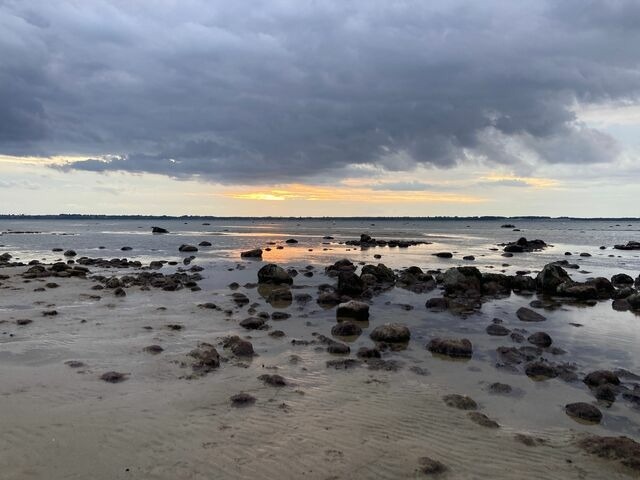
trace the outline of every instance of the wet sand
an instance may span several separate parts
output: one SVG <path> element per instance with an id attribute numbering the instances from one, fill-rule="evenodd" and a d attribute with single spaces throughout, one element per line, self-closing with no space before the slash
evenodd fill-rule
<path id="1" fill-rule="evenodd" d="M 465 317 L 425 310 L 425 299 L 442 294 L 437 290 L 422 295 L 395 288 L 370 298 L 371 317 L 361 336 L 350 341 L 352 359 L 358 347 L 374 345 L 368 335 L 375 326 L 392 321 L 407 324 L 413 336 L 406 349 L 382 352 L 384 363 L 373 368 L 365 363 L 342 371 L 327 367 L 327 361 L 348 357 L 329 354 L 314 332 L 328 336 L 336 320 L 335 308 L 322 308 L 315 303 L 319 284 L 336 281 L 322 273 L 325 264 L 317 264 L 313 278 L 296 276 L 293 293 L 309 293 L 314 300 L 275 308 L 265 301 L 266 290 L 252 287 L 230 290 L 225 284 L 257 282 L 256 272 L 263 262 L 225 262 L 205 268 L 202 291 L 126 288 L 126 298 L 115 297 L 112 289 L 91 290 L 97 282 L 81 278 L 34 279 L 26 284 L 20 275 L 27 267 L 3 268 L 0 273 L 8 276 L 1 288 L 0 407 L 0 470 L 7 479 L 230 478 L 524 478 L 637 478 L 637 471 L 587 454 L 575 444 L 584 435 L 624 435 L 640 440 L 638 410 L 621 400 L 606 408 L 601 425 L 580 424 L 564 414 L 565 403 L 596 401 L 582 382 L 567 382 L 557 379 L 536 382 L 522 374 L 496 368 L 495 348 L 512 342 L 485 334 L 484 329 L 498 315 L 510 329 L 525 328 L 529 334 L 544 329 L 564 351 L 563 360 L 576 362 L 579 375 L 598 368 L 622 367 L 638 373 L 637 317 L 629 312 L 612 312 L 609 300 L 590 307 L 566 305 L 546 314 L 544 325 L 522 325 L 514 311 L 538 297 L 517 295 L 485 302 L 480 311 Z M 425 347 L 430 338 L 441 335 L 471 338 L 475 350 L 471 360 L 455 361 L 430 354 Z M 291 318 L 268 321 L 269 329 L 248 331 L 238 325 L 252 305 L 238 306 L 229 295 L 234 291 L 246 294 L 257 312 L 286 311 Z M 470 395 L 478 404 L 478 410 L 501 425 L 496 429 L 480 426 L 468 417 L 468 412 L 447 406 L 441 398 L 448 394 Z M 193 375 L 191 351 L 204 341 L 215 346 L 223 358 L 220 366 L 205 374 Z M 250 340 L 257 355 L 251 359 L 238 358 L 220 344 L 230 334 Z M 442 462 L 448 470 L 434 476 L 421 471 L 422 456 Z M 231 405 L 230 397 L 242 391 L 257 398 L 254 404 L 239 408 Z M 263 384 L 258 376 L 278 373 L 288 384 L 280 388 Z M 487 387 L 494 382 L 510 384 L 514 391 L 508 395 L 491 394 Z M 114 384 L 99 379 L 109 370 L 126 373 L 125 381 Z M 608 357 L 590 339 L 614 336 Z M 149 345 L 160 345 L 164 350 L 156 356 L 144 350 Z M 34 292 L 51 280 L 60 286 Z M 287 335 L 277 339 L 268 334 L 279 329 Z M 220 310 L 197 307 L 213 301 Z M 15 324 L 21 318 L 34 321 L 26 325 Z M 583 327 L 567 327 L 578 318 Z M 292 339 L 315 343 L 293 345 Z M 43 312 L 53 310 L 58 314 L 44 317 Z M 92 273 L 114 273 L 92 268 Z M 69 361 L 83 362 L 73 369 Z"/>

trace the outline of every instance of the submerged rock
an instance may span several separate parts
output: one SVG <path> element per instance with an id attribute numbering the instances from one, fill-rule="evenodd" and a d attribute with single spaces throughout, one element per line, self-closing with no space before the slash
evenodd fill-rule
<path id="1" fill-rule="evenodd" d="M 437 460 L 433 459 L 429 457 L 423 457 L 418 460 L 420 472 L 427 475 L 438 475 L 443 473 L 448 470 L 446 466 L 441 462 Z"/>
<path id="2" fill-rule="evenodd" d="M 331 334 L 339 337 L 348 337 L 359 336 L 363 331 L 361 327 L 355 323 L 350 321 L 346 321 L 337 324 L 331 328 Z"/>
<path id="3" fill-rule="evenodd" d="M 119 383 L 125 381 L 127 378 L 127 374 L 119 372 L 114 371 L 110 371 L 101 375 L 100 378 L 102 380 L 109 383 Z"/>
<path id="4" fill-rule="evenodd" d="M 257 378 L 267 385 L 271 386 L 280 387 L 286 386 L 288 384 L 284 377 L 277 374 L 263 374 Z"/>
<path id="5" fill-rule="evenodd" d="M 484 414 L 479 412 L 472 411 L 467 414 L 468 418 L 478 425 L 488 428 L 499 428 L 500 425 L 495 421 L 491 419 Z"/>
<path id="6" fill-rule="evenodd" d="M 248 393 L 240 393 L 230 397 L 230 401 L 232 406 L 236 407 L 240 407 L 252 405 L 256 402 L 256 398 Z"/>

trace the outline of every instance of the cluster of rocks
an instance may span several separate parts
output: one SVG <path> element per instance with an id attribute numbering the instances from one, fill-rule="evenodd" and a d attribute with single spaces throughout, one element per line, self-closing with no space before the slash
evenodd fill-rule
<path id="1" fill-rule="evenodd" d="M 48 266 L 39 264 L 33 265 L 26 270 L 22 275 L 23 278 L 28 279 L 55 277 L 63 278 L 74 277 L 86 277 L 90 270 L 84 266 L 67 264 L 63 262 L 58 262 Z"/>
<path id="2" fill-rule="evenodd" d="M 92 287 L 95 289 L 103 289 L 101 288 L 113 289 L 116 296 L 126 296 L 125 288 L 134 287 L 139 287 L 143 290 L 148 290 L 152 288 L 156 288 L 168 291 L 174 291 L 188 288 L 193 291 L 197 291 L 201 289 L 196 283 L 203 279 L 199 273 L 178 272 L 171 274 L 165 274 L 158 272 L 143 271 L 132 275 L 125 275 L 121 277 L 112 276 L 108 277 L 101 275 L 96 275 L 90 278 L 102 284 Z"/>
<path id="3" fill-rule="evenodd" d="M 616 245 L 615 244 L 614 249 L 623 250 L 640 250 L 640 242 L 636 241 L 628 241 L 628 243 L 623 245 Z"/>
<path id="4" fill-rule="evenodd" d="M 346 245 L 352 246 L 356 246 L 364 248 L 377 247 L 389 247 L 393 248 L 397 247 L 402 248 L 407 248 L 411 246 L 429 244 L 430 242 L 410 240 L 398 240 L 394 239 L 390 240 L 378 240 L 367 234 L 361 234 L 360 240 L 350 240 L 345 242 Z"/>
<path id="5" fill-rule="evenodd" d="M 504 246 L 503 251 L 507 253 L 518 253 L 538 251 L 543 249 L 549 246 L 542 240 L 538 239 L 532 240 L 528 240 L 524 237 L 522 237 L 515 242 L 510 242 L 506 244 L 503 244 L 500 246 Z"/>

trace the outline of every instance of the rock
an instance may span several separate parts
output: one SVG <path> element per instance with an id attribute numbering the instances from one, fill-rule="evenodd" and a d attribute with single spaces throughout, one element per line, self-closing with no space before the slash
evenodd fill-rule
<path id="1" fill-rule="evenodd" d="M 568 404 L 565 407 L 565 411 L 570 417 L 589 422 L 596 423 L 600 423 L 602 418 L 602 414 L 598 408 L 588 403 L 582 402 L 578 402 L 574 403 Z"/>
<path id="2" fill-rule="evenodd" d="M 527 322 L 541 322 L 546 320 L 546 318 L 540 314 L 526 307 L 520 307 L 516 312 L 517 317 L 522 321 Z"/>
<path id="3" fill-rule="evenodd" d="M 453 257 L 453 254 L 450 252 L 438 252 L 431 255 L 438 257 L 439 258 L 445 258 L 449 259 Z"/>
<path id="4" fill-rule="evenodd" d="M 555 263 L 551 263 L 544 266 L 541 272 L 536 277 L 537 288 L 546 293 L 556 293 L 556 290 L 559 285 L 566 282 L 571 282 L 571 279 L 565 270 Z"/>
<path id="5" fill-rule="evenodd" d="M 229 348 L 234 355 L 242 357 L 251 357 L 255 354 L 253 346 L 250 342 L 241 338 L 237 336 L 233 336 L 226 339 L 223 343 L 224 348 Z"/>
<path id="6" fill-rule="evenodd" d="M 287 271 L 277 265 L 273 264 L 267 264 L 262 267 L 258 272 L 258 283 L 279 284 L 293 284 L 293 279 Z"/>
<path id="7" fill-rule="evenodd" d="M 287 385 L 285 378 L 277 374 L 263 374 L 257 378 L 267 385 L 272 386 L 279 387 L 283 387 Z"/>
<path id="8" fill-rule="evenodd" d="M 337 305 L 342 302 L 342 297 L 335 292 L 324 292 L 319 295 L 317 299 L 317 303 L 325 308 L 329 308 Z"/>
<path id="9" fill-rule="evenodd" d="M 345 355 L 350 353 L 350 348 L 348 345 L 338 342 L 333 342 L 328 345 L 327 350 L 328 353 L 333 354 Z"/>
<path id="10" fill-rule="evenodd" d="M 285 332 L 284 332 L 280 330 L 274 330 L 269 333 L 269 336 L 275 338 L 281 338 L 286 336 Z"/>
<path id="11" fill-rule="evenodd" d="M 581 440 L 577 443 L 582 449 L 589 453 L 605 459 L 613 460 L 617 460 L 622 464 L 640 473 L 640 443 L 639 443 L 625 436 L 615 437 L 590 436 Z"/>
<path id="12" fill-rule="evenodd" d="M 531 362 L 525 366 L 525 373 L 526 375 L 535 379 L 540 379 L 553 378 L 557 377 L 559 373 L 557 369 L 553 366 L 544 362 Z"/>
<path id="13" fill-rule="evenodd" d="M 493 323 L 486 327 L 486 333 L 493 336 L 505 336 L 510 334 L 511 332 L 510 330 L 502 325 Z"/>
<path id="14" fill-rule="evenodd" d="M 345 370 L 359 366 L 362 363 L 358 360 L 350 358 L 342 358 L 340 359 L 330 360 L 326 362 L 327 368 L 333 368 L 337 370 Z"/>
<path id="15" fill-rule="evenodd" d="M 127 378 L 127 374 L 122 373 L 114 371 L 110 371 L 101 375 L 100 378 L 102 380 L 109 383 L 119 383 L 125 381 Z"/>
<path id="16" fill-rule="evenodd" d="M 293 298 L 293 294 L 288 286 L 279 286 L 281 287 L 273 288 L 269 289 L 269 293 L 266 297 L 266 301 L 274 308 L 286 308 L 292 304 Z"/>
<path id="17" fill-rule="evenodd" d="M 359 321 L 368 321 L 369 317 L 369 305 L 363 302 L 352 300 L 351 301 L 339 304 L 336 311 L 336 315 L 338 319 L 351 319 Z"/>
<path id="18" fill-rule="evenodd" d="M 477 403 L 470 397 L 458 394 L 449 394 L 442 397 L 443 400 L 447 406 L 463 410 L 476 410 L 478 407 Z"/>
<path id="19" fill-rule="evenodd" d="M 591 387 L 596 387 L 605 384 L 619 385 L 620 381 L 619 377 L 613 372 L 608 370 L 598 370 L 592 372 L 585 376 L 583 382 L 587 385 Z"/>
<path id="20" fill-rule="evenodd" d="M 505 245 L 504 252 L 510 253 L 514 253 L 531 252 L 544 249 L 548 246 L 543 240 L 537 239 L 529 241 L 524 237 L 522 237 L 515 242 L 511 242 Z"/>
<path id="21" fill-rule="evenodd" d="M 246 258 L 262 258 L 263 250 L 258 248 L 259 249 L 255 249 L 241 252 L 241 257 Z"/>
<path id="22" fill-rule="evenodd" d="M 375 348 L 365 347 L 361 347 L 357 352 L 357 356 L 360 358 L 368 359 L 369 358 L 381 358 L 381 353 L 379 349 Z"/>
<path id="23" fill-rule="evenodd" d="M 629 285 L 633 285 L 634 283 L 634 279 L 630 276 L 626 274 L 622 273 L 621 274 L 617 274 L 612 276 L 611 279 L 611 283 L 615 286 Z"/>
<path id="24" fill-rule="evenodd" d="M 365 265 L 362 269 L 361 275 L 371 275 L 375 278 L 377 283 L 387 283 L 391 284 L 395 283 L 396 279 L 396 275 L 393 271 L 385 265 L 381 263 L 377 265 Z"/>
<path id="25" fill-rule="evenodd" d="M 152 229 L 152 233 L 157 234 L 165 234 L 170 232 L 166 229 L 161 227 L 153 226 Z"/>
<path id="26" fill-rule="evenodd" d="M 640 250 L 640 242 L 636 241 L 630 241 L 625 245 L 616 245 L 615 244 L 614 249 L 623 250 Z"/>
<path id="27" fill-rule="evenodd" d="M 276 321 L 280 321 L 288 319 L 292 316 L 288 313 L 287 312 L 275 311 L 276 312 L 272 312 L 271 317 L 272 320 Z"/>
<path id="28" fill-rule="evenodd" d="M 241 321 L 240 324 L 243 328 L 250 330 L 254 330 L 263 329 L 266 327 L 266 322 L 264 319 L 257 317 L 250 317 Z"/>
<path id="29" fill-rule="evenodd" d="M 602 400 L 611 403 L 615 402 L 617 393 L 616 389 L 613 385 L 606 383 L 608 384 L 603 384 L 598 386 L 593 389 L 594 396 L 599 400 Z"/>
<path id="30" fill-rule="evenodd" d="M 68 366 L 68 367 L 76 369 L 77 368 L 81 368 L 85 366 L 85 363 L 75 360 L 71 360 L 63 362 Z"/>
<path id="31" fill-rule="evenodd" d="M 395 343 L 404 343 L 410 341 L 410 332 L 407 326 L 397 323 L 388 323 L 377 327 L 371 332 L 370 337 L 373 340 L 378 342 Z"/>
<path id="32" fill-rule="evenodd" d="M 240 393 L 230 397 L 230 401 L 232 406 L 237 407 L 242 407 L 252 405 L 256 402 L 256 398 L 250 394 L 244 393 Z"/>
<path id="33" fill-rule="evenodd" d="M 481 291 L 482 275 L 476 267 L 455 267 L 447 270 L 441 277 L 443 286 L 445 291 L 449 295 L 458 293 L 463 293 L 467 295 L 472 294 L 479 294 Z"/>
<path id="34" fill-rule="evenodd" d="M 515 225 L 511 224 L 505 224 L 500 226 L 502 227 L 500 228 L 509 228 L 511 229 L 516 228 Z"/>
<path id="35" fill-rule="evenodd" d="M 510 385 L 498 382 L 496 382 L 489 385 L 488 391 L 493 394 L 502 394 L 504 395 L 509 394 L 512 392 L 512 388 Z"/>
<path id="36" fill-rule="evenodd" d="M 464 338 L 460 339 L 450 338 L 445 338 L 435 337 L 427 344 L 427 348 L 430 352 L 457 358 L 471 358 L 473 353 L 472 344 L 468 339 Z"/>
<path id="37" fill-rule="evenodd" d="M 447 467 L 442 463 L 429 457 L 423 457 L 418 460 L 420 472 L 426 475 L 438 475 L 443 473 L 447 471 Z"/>
<path id="38" fill-rule="evenodd" d="M 106 281 L 105 286 L 106 288 L 110 288 L 114 289 L 122 286 L 122 283 L 119 278 L 115 277 L 112 277 Z"/>
<path id="39" fill-rule="evenodd" d="M 31 324 L 33 321 L 30 319 L 19 319 L 15 321 L 18 326 L 25 326 Z"/>
<path id="40" fill-rule="evenodd" d="M 220 357 L 216 349 L 211 344 L 202 343 L 198 348 L 190 352 L 190 354 L 195 360 L 192 366 L 193 371 L 204 374 L 216 369 L 220 366 Z"/>
<path id="41" fill-rule="evenodd" d="M 362 332 L 362 328 L 358 325 L 353 322 L 349 321 L 345 321 L 337 324 L 331 328 L 331 333 L 332 335 L 340 337 L 348 337 L 359 336 Z"/>
<path id="42" fill-rule="evenodd" d="M 486 416 L 486 415 L 479 412 L 472 411 L 467 413 L 468 418 L 478 425 L 488 428 L 499 428 L 499 424 L 495 421 Z"/>
<path id="43" fill-rule="evenodd" d="M 125 246 L 120 248 L 121 251 L 131 251 L 133 247 Z"/>
<path id="44" fill-rule="evenodd" d="M 448 306 L 448 302 L 446 298 L 440 297 L 435 297 L 427 300 L 425 304 L 426 308 L 433 311 L 441 312 L 447 310 Z"/>
<path id="45" fill-rule="evenodd" d="M 211 247 L 212 245 L 212 243 L 208 241 L 201 241 L 198 245 L 198 246 L 205 247 Z"/>
<path id="46" fill-rule="evenodd" d="M 232 299 L 238 306 L 242 306 L 248 304 L 250 301 L 248 297 L 244 294 L 239 292 L 235 292 L 230 295 Z"/>
<path id="47" fill-rule="evenodd" d="M 126 291 L 121 287 L 119 287 L 114 290 L 114 296 L 119 297 L 125 297 L 126 295 Z"/>
<path id="48" fill-rule="evenodd" d="M 340 294 L 352 296 L 358 296 L 362 294 L 364 290 L 364 283 L 361 278 L 352 272 L 346 271 L 341 271 L 338 276 L 338 283 L 337 292 Z"/>
<path id="49" fill-rule="evenodd" d="M 151 345 L 143 348 L 144 351 L 148 353 L 156 355 L 164 351 L 164 349 L 159 345 Z"/>
<path id="50" fill-rule="evenodd" d="M 326 273 L 332 276 L 337 276 L 341 272 L 345 271 L 350 272 L 354 272 L 357 268 L 350 260 L 346 259 L 341 260 L 337 261 L 332 265 L 325 268 L 325 273 Z"/>
<path id="51" fill-rule="evenodd" d="M 474 261 L 475 259 L 476 258 L 472 255 L 467 255 L 469 256 L 465 256 L 464 255 L 463 260 L 470 261 Z"/>
<path id="52" fill-rule="evenodd" d="M 552 339 L 547 333 L 543 332 L 536 332 L 528 337 L 527 339 L 530 343 L 539 347 L 544 348 L 549 347 L 552 343 Z"/>
<path id="53" fill-rule="evenodd" d="M 73 250 L 68 250 L 64 252 L 63 255 L 69 257 L 73 257 L 77 255 L 77 253 Z M 10 255 L 9 258 L 11 258 Z"/>
<path id="54" fill-rule="evenodd" d="M 289 239 L 285 241 L 285 243 L 290 244 L 296 244 L 299 242 L 295 239 Z"/>

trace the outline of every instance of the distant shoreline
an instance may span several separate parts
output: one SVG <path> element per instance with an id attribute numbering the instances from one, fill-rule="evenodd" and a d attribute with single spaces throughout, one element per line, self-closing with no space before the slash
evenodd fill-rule
<path id="1" fill-rule="evenodd" d="M 556 217 L 544 216 L 427 216 L 423 217 L 415 216 L 400 216 L 396 217 L 374 216 L 342 216 L 338 217 L 304 216 L 211 216 L 189 215 L 178 216 L 160 215 L 114 215 L 80 214 L 33 215 L 11 214 L 0 214 L 0 220 L 335 220 L 339 221 L 352 220 L 382 221 L 389 220 L 434 221 L 490 221 L 537 220 L 565 220 L 588 221 L 639 221 L 640 217 L 578 217 L 560 216 Z"/>

